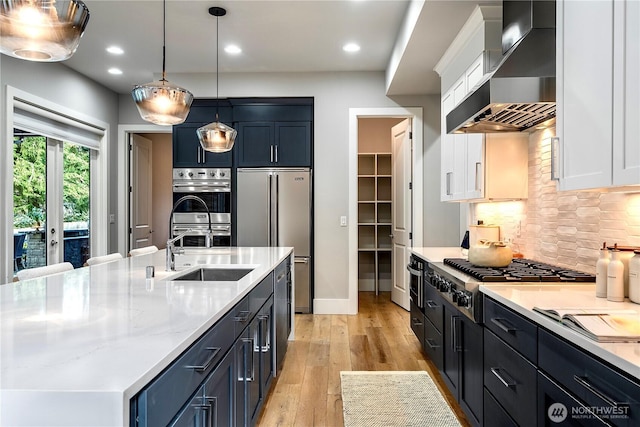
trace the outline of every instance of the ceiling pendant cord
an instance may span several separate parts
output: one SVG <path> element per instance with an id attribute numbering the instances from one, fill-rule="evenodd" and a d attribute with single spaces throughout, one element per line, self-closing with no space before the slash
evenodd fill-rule
<path id="1" fill-rule="evenodd" d="M 161 80 L 162 82 L 166 82 L 166 28 L 166 0 L 163 0 L 163 37 L 162 60 L 162 76 Z"/>

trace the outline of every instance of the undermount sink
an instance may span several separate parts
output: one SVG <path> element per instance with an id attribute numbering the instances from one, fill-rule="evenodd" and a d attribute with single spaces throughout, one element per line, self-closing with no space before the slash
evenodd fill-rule
<path id="1" fill-rule="evenodd" d="M 175 281 L 238 281 L 252 271 L 254 269 L 213 268 L 198 268 L 200 269 L 193 270 L 174 278 Z"/>

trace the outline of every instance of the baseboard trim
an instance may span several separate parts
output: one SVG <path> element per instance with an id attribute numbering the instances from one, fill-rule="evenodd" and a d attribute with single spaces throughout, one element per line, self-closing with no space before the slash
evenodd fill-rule
<path id="1" fill-rule="evenodd" d="M 349 309 L 349 299 L 313 299 L 314 309 L 314 314 L 357 314 L 357 306 L 356 309 L 356 313 L 352 313 Z"/>

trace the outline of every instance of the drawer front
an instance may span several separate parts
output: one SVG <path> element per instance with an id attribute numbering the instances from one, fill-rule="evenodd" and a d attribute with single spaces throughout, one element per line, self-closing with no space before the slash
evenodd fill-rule
<path id="1" fill-rule="evenodd" d="M 539 333 L 539 368 L 544 371 L 561 386 L 586 404 L 586 406 L 598 408 L 599 411 L 607 411 L 601 417 L 614 425 L 627 426 L 635 426 L 640 425 L 640 384 L 626 377 L 599 360 L 550 333 L 541 329 Z"/>
<path id="2" fill-rule="evenodd" d="M 521 426 L 536 426 L 536 382 L 537 372 L 535 366 L 502 341 L 491 332 L 484 329 L 484 385 L 515 421 Z"/>
<path id="3" fill-rule="evenodd" d="M 538 427 L 573 426 L 603 426 L 608 425 L 599 417 L 589 413 L 587 408 L 552 380 L 542 373 L 538 372 L 538 396 L 537 400 L 538 410 Z"/>
<path id="4" fill-rule="evenodd" d="M 422 345 L 424 341 L 424 327 L 425 319 L 424 315 L 417 306 L 415 302 L 410 301 L 410 325 L 412 330 L 421 344 Z"/>
<path id="5" fill-rule="evenodd" d="M 425 313 L 427 317 L 439 332 L 442 332 L 443 328 L 443 301 L 437 290 L 427 283 L 425 285 Z"/>
<path id="6" fill-rule="evenodd" d="M 514 427 L 518 427 L 518 425 L 507 413 L 500 405 L 486 388 L 484 390 L 484 421 L 483 425 L 488 426 Z"/>
<path id="7" fill-rule="evenodd" d="M 213 370 L 216 365 L 220 362 L 231 347 L 235 338 L 232 317 L 228 314 L 218 322 L 199 340 L 194 344 L 151 384 L 144 393 L 146 394 L 146 405 L 147 425 L 166 425 L 180 409 L 199 386 Z"/>
<path id="8" fill-rule="evenodd" d="M 249 309 L 252 313 L 253 316 L 258 312 L 267 300 L 273 293 L 273 271 L 268 276 L 263 279 L 249 294 Z"/>
<path id="9" fill-rule="evenodd" d="M 436 329 L 429 319 L 425 320 L 424 338 L 424 342 L 423 346 L 428 356 L 440 371 L 443 369 L 443 358 L 444 354 L 442 333 Z"/>
<path id="10" fill-rule="evenodd" d="M 484 301 L 484 325 L 499 337 L 535 364 L 537 364 L 537 325 L 518 314 L 485 296 Z"/>
<path id="11" fill-rule="evenodd" d="M 252 313 L 249 307 L 250 296 L 247 295 L 232 309 L 230 313 L 232 316 L 233 326 L 235 333 L 235 338 L 239 337 L 247 326 L 248 326 L 251 320 L 256 313 L 254 312 Z"/>

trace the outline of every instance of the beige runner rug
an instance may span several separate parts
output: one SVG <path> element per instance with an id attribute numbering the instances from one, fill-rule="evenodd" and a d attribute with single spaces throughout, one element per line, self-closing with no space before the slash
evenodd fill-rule
<path id="1" fill-rule="evenodd" d="M 459 421 L 426 371 L 341 371 L 341 380 L 344 420 L 344 427 L 389 427 L 393 426 L 404 427 L 412 426 L 427 427 L 460 426 Z"/>

